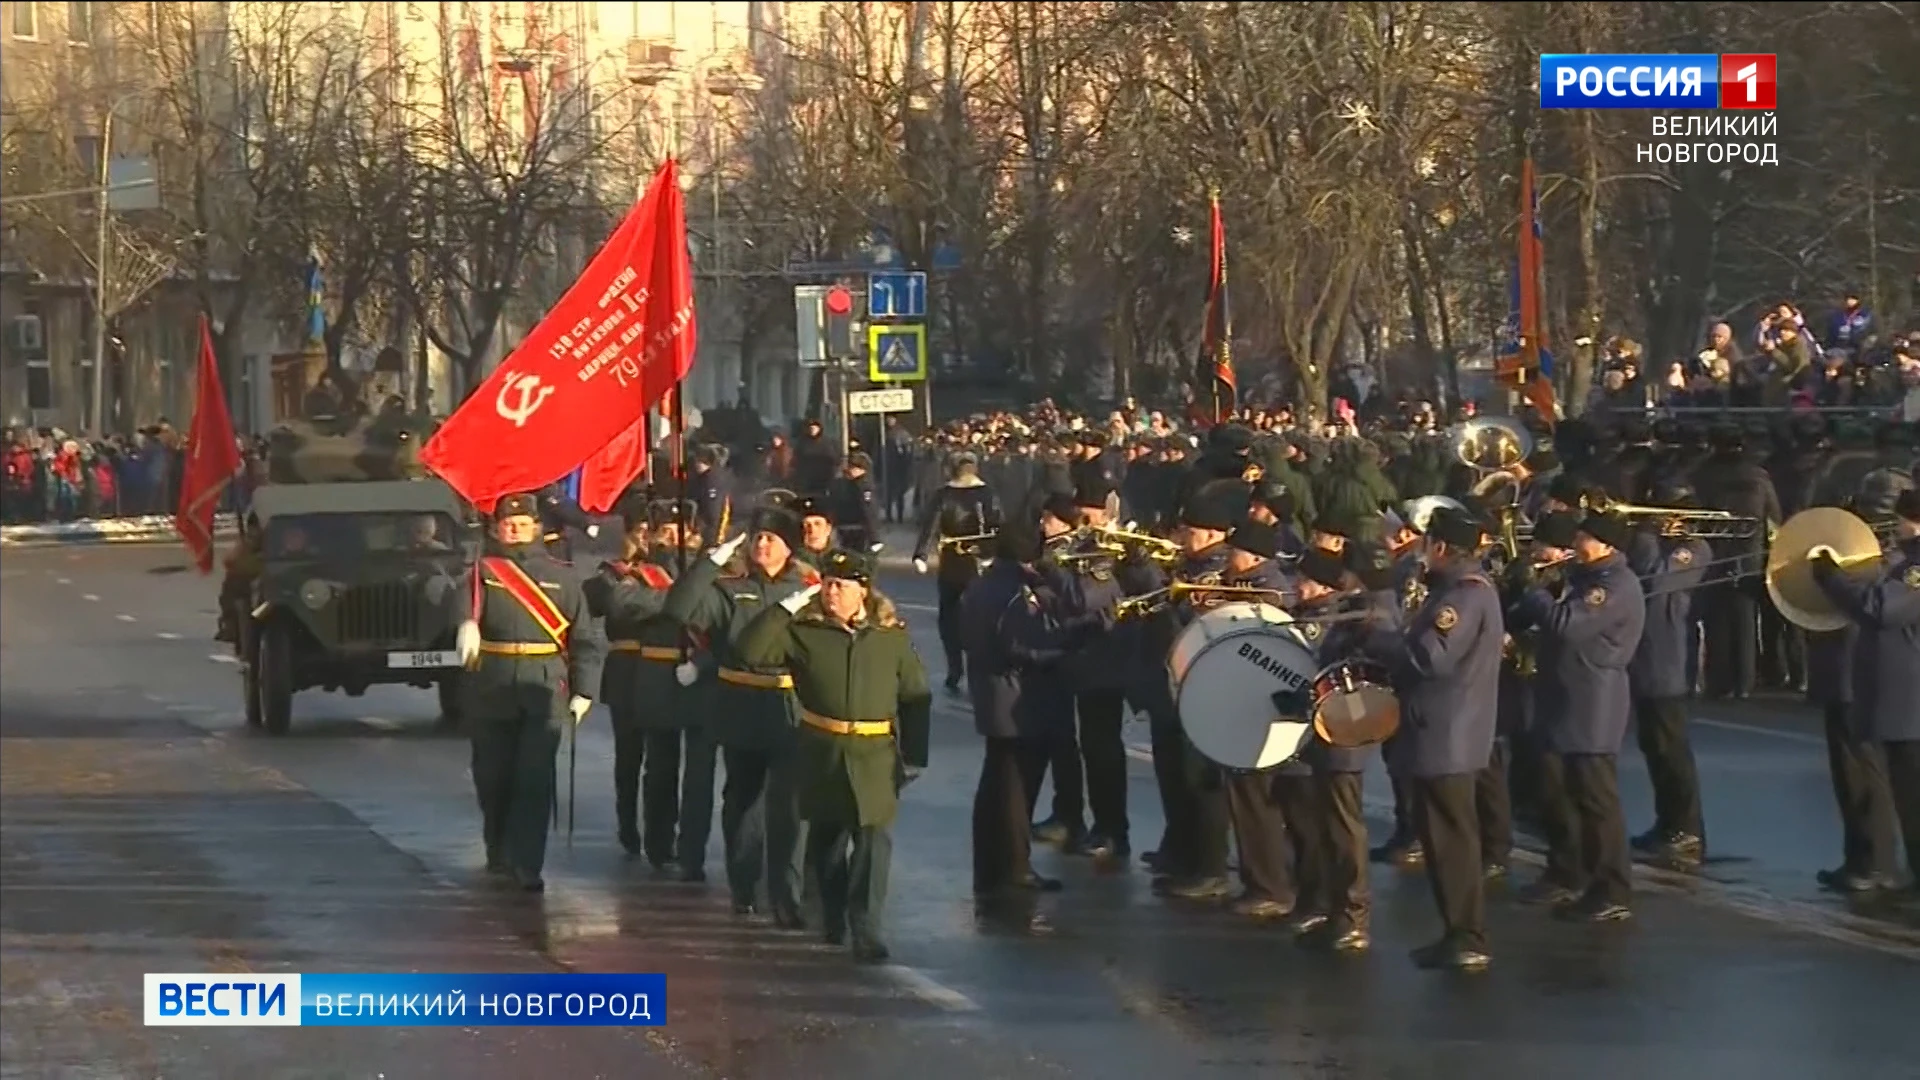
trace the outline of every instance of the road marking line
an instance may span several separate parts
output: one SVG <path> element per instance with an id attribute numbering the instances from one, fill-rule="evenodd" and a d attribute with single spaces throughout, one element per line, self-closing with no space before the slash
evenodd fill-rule
<path id="1" fill-rule="evenodd" d="M 100 599 L 99 595 L 88 593 L 83 595 L 83 599 L 92 602 L 98 602 Z"/>
<path id="2" fill-rule="evenodd" d="M 895 606 L 900 609 L 938 614 L 938 605 L 912 602 L 896 601 Z"/>
<path id="3" fill-rule="evenodd" d="M 189 705 L 176 703 L 167 705 L 165 711 L 176 714 L 189 713 L 197 711 L 196 707 Z"/>
<path id="4" fill-rule="evenodd" d="M 360 719 L 363 725 L 384 731 L 399 731 L 403 725 L 399 722 L 391 719 L 380 717 L 364 717 Z"/>
<path id="5" fill-rule="evenodd" d="M 156 637 L 163 640 L 180 640 L 181 635 L 177 633 L 161 631 L 156 633 Z"/>
<path id="6" fill-rule="evenodd" d="M 55 580 L 58 585 L 71 585 L 72 581 L 68 578 L 64 577 L 56 577 Z"/>
<path id="7" fill-rule="evenodd" d="M 122 622 L 128 623 L 132 623 L 137 621 L 135 616 L 123 613 L 121 613 L 116 615 L 116 619 Z"/>
<path id="8" fill-rule="evenodd" d="M 209 654 L 209 659 L 214 662 L 229 664 L 237 664 L 240 662 L 238 657 L 228 653 L 216 653 L 214 654 Z"/>
<path id="9" fill-rule="evenodd" d="M 1768 728 L 1728 721 L 1695 717 L 1692 722 L 1705 726 L 1744 733 L 1761 735 L 1806 744 L 1825 745 L 1824 737 L 1811 735 L 1806 733 Z"/>
<path id="10" fill-rule="evenodd" d="M 883 969 L 907 993 L 929 1004 L 950 1012 L 981 1012 L 981 1006 L 965 994 L 942 983 L 923 971 L 902 965 L 890 964 Z"/>

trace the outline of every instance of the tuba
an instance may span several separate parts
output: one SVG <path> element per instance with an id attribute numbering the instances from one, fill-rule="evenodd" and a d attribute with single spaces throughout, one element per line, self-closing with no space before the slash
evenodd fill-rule
<path id="1" fill-rule="evenodd" d="M 1445 496 L 1433 495 L 1406 500 L 1402 507 L 1405 522 L 1416 532 L 1425 535 L 1434 513 L 1442 509 L 1465 512 L 1465 508 L 1458 500 Z"/>

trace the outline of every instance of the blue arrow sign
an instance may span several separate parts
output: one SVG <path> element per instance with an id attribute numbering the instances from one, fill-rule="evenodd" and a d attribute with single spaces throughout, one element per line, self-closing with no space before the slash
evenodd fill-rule
<path id="1" fill-rule="evenodd" d="M 927 276 L 923 271 L 874 273 L 869 276 L 868 295 L 870 320 L 901 319 L 922 319 L 926 317 L 927 306 Z"/>

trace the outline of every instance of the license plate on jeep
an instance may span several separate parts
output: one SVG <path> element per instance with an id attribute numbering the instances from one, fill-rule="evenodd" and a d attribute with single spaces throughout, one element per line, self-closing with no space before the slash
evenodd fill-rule
<path id="1" fill-rule="evenodd" d="M 460 664 L 457 651 L 426 651 L 424 652 L 394 652 L 388 654 L 388 668 L 414 669 L 459 667 Z"/>

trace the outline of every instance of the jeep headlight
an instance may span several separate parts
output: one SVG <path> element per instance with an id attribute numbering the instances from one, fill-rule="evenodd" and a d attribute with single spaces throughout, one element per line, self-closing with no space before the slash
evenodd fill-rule
<path id="1" fill-rule="evenodd" d="M 306 581 L 301 587 L 299 594 L 303 603 L 311 609 L 317 610 L 323 608 L 332 597 L 333 590 L 331 585 L 327 582 L 315 579 Z"/>

